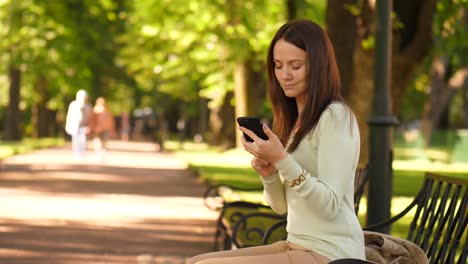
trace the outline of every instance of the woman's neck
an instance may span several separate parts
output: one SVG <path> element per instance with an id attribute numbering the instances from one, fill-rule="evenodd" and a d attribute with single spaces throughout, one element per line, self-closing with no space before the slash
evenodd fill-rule
<path id="1" fill-rule="evenodd" d="M 298 115 L 297 119 L 295 123 L 292 131 L 293 133 L 297 133 L 301 124 L 300 123 L 301 118 L 305 103 L 306 99 L 304 96 L 299 96 L 301 97 L 296 97 L 296 103 Z"/>
<path id="2" fill-rule="evenodd" d="M 303 97 L 297 97 L 296 99 L 296 103 L 298 115 L 300 117 L 302 114 L 302 112 L 304 108 L 305 102 L 305 98 Z"/>

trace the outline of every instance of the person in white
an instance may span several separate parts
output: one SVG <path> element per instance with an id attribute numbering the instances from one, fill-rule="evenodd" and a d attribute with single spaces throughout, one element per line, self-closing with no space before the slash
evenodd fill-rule
<path id="1" fill-rule="evenodd" d="M 79 90 L 76 94 L 76 99 L 70 103 L 68 109 L 66 119 L 66 124 L 65 129 L 66 133 L 70 135 L 72 140 L 72 148 L 75 160 L 83 160 L 86 154 L 87 134 L 89 131 L 89 123 L 92 112 L 92 108 L 88 101 L 88 96 L 85 90 Z"/>

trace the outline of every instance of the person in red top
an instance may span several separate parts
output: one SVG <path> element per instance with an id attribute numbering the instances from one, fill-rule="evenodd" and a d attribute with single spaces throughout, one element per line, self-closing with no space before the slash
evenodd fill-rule
<path id="1" fill-rule="evenodd" d="M 105 100 L 102 96 L 96 99 L 91 120 L 91 127 L 94 138 L 93 141 L 94 149 L 97 160 L 103 160 L 106 152 L 107 147 L 107 143 L 110 137 L 115 135 L 115 127 L 114 118 L 112 114 L 109 110 Z"/>

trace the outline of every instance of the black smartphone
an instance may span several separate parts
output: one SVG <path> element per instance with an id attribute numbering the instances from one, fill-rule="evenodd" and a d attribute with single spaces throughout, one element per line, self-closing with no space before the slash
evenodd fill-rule
<path id="1" fill-rule="evenodd" d="M 257 136 L 261 138 L 261 139 L 268 140 L 268 136 L 264 133 L 261 121 L 259 118 L 255 117 L 239 117 L 238 116 L 237 121 L 239 125 L 240 126 L 244 127 L 254 132 Z M 244 133 L 243 132 L 245 139 L 249 142 L 253 142 L 253 139 Z"/>

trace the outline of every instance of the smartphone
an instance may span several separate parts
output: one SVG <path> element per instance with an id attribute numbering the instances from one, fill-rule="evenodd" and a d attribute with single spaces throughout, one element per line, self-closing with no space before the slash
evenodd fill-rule
<path id="1" fill-rule="evenodd" d="M 257 136 L 261 138 L 261 139 L 268 140 L 268 136 L 264 133 L 261 121 L 259 118 L 255 117 L 239 117 L 238 116 L 237 121 L 239 125 L 240 126 L 244 127 L 254 132 Z M 253 139 L 244 133 L 243 132 L 245 139 L 249 142 L 253 142 Z"/>

